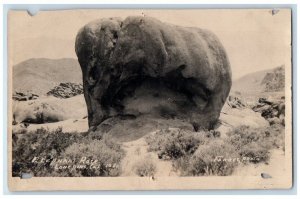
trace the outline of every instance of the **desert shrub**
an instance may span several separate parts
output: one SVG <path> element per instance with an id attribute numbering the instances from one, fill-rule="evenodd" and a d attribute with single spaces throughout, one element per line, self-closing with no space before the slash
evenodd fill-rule
<path id="1" fill-rule="evenodd" d="M 149 177 L 154 176 L 155 173 L 157 168 L 156 167 L 156 166 L 153 161 L 149 158 L 144 158 L 146 159 L 143 159 L 139 162 L 134 165 L 134 170 L 137 175 L 141 177 L 149 176 L 151 176 Z"/>
<path id="2" fill-rule="evenodd" d="M 284 147 L 284 128 L 280 125 L 273 125 L 269 127 L 259 128 L 252 128 L 248 126 L 241 126 L 234 129 L 227 134 L 228 136 L 226 140 L 228 143 L 235 147 L 235 148 L 239 153 L 242 159 L 250 158 L 249 162 L 255 163 L 264 162 L 268 161 L 269 157 L 269 151 L 274 148 Z"/>
<path id="3" fill-rule="evenodd" d="M 261 129 L 256 128 L 252 128 L 248 126 L 241 126 L 236 128 L 229 132 L 228 133 L 228 138 L 225 140 L 234 147 L 238 152 L 241 159 L 246 159 L 247 157 L 250 161 L 244 161 L 245 163 L 250 162 L 256 163 L 268 160 L 268 154 L 269 146 L 263 143 L 263 137 L 265 136 L 263 130 Z"/>
<path id="4" fill-rule="evenodd" d="M 87 136 L 87 140 L 101 140 L 103 136 L 103 134 L 96 131 L 92 131 L 88 133 Z"/>
<path id="5" fill-rule="evenodd" d="M 251 162 L 252 163 L 267 162 L 269 159 L 269 148 L 261 145 L 261 143 L 253 142 L 244 146 L 238 151 L 242 161 L 245 163 Z"/>
<path id="6" fill-rule="evenodd" d="M 219 139 L 217 140 L 213 140 L 205 145 L 201 145 L 196 151 L 193 155 L 184 157 L 177 160 L 174 163 L 175 168 L 180 170 L 181 175 L 188 176 L 216 175 L 225 176 L 232 174 L 235 168 L 238 164 L 238 158 L 239 156 L 234 147 L 230 145 L 223 140 Z"/>
<path id="7" fill-rule="evenodd" d="M 172 159 L 177 159 L 184 156 L 192 154 L 196 151 L 199 145 L 203 145 L 204 143 L 208 142 L 209 138 L 212 137 L 211 132 L 192 132 L 187 130 L 177 129 L 163 129 L 145 138 L 149 146 L 148 150 L 157 152 L 160 159 L 165 159 L 163 160 Z"/>
<path id="8" fill-rule="evenodd" d="M 253 163 L 268 162 L 271 148 L 280 148 L 281 146 L 284 151 L 284 127 L 281 125 L 272 125 L 272 126 L 260 128 L 254 128 L 247 126 L 240 126 L 235 128 L 228 132 L 226 137 L 221 137 L 220 132 L 213 130 L 210 131 L 194 132 L 183 130 L 162 130 L 145 138 L 149 146 L 148 150 L 156 152 L 161 159 L 168 160 L 172 160 L 174 168 L 180 171 L 181 175 L 187 176 L 212 175 L 230 175 L 238 164 L 245 163 L 243 164 Z"/>
<path id="9" fill-rule="evenodd" d="M 36 176 L 42 176 L 46 175 L 52 171 L 47 163 L 43 166 L 34 164 L 31 160 L 35 157 L 43 157 L 47 159 L 51 160 L 58 156 L 72 143 L 82 139 L 85 136 L 81 133 L 63 133 L 60 127 L 53 131 L 43 128 L 38 129 L 32 132 L 28 132 L 25 134 L 17 134 L 13 133 L 12 151 L 13 159 L 13 176 L 20 176 L 22 172 L 25 173 L 32 173 Z"/>
<path id="10" fill-rule="evenodd" d="M 244 125 L 233 129 L 233 130 L 228 132 L 227 134 L 228 138 L 227 141 L 234 146 L 237 150 L 241 150 L 242 147 L 250 143 L 259 141 L 261 135 L 258 131 L 258 130 L 254 128 L 250 128 L 249 126 L 244 126 Z"/>
<path id="11" fill-rule="evenodd" d="M 115 142 L 113 140 L 110 136 L 104 135 L 101 140 L 92 140 L 88 142 L 78 143 L 79 142 L 74 143 L 67 148 L 66 149 L 63 155 L 66 159 L 67 158 L 78 160 L 84 158 L 91 161 L 84 161 L 88 166 L 84 169 L 75 169 L 74 172 L 76 173 L 80 172 L 82 176 L 116 176 L 120 175 L 121 167 L 120 163 L 125 151 L 121 150 L 121 146 Z"/>
<path id="12" fill-rule="evenodd" d="M 121 146 L 114 142 L 106 136 L 94 135 L 89 136 L 89 133 L 79 133 L 75 132 L 65 133 L 59 128 L 53 131 L 43 128 L 41 128 L 34 131 L 23 134 L 17 134 L 13 133 L 12 151 L 13 159 L 13 176 L 21 176 L 22 173 L 30 173 L 36 176 L 89 176 L 93 175 L 106 176 L 108 175 L 115 176 L 119 174 L 116 168 L 119 166 L 113 163 L 119 163 L 123 153 L 122 154 Z M 99 161 L 99 166 L 97 168 L 92 165 L 85 163 L 88 167 L 92 167 L 91 169 L 87 168 L 87 169 L 78 168 L 72 169 L 63 169 L 59 170 L 55 168 L 53 162 L 58 159 L 67 160 L 71 159 L 74 158 L 80 162 L 81 158 L 93 159 Z M 44 159 L 47 161 L 40 162 Z M 69 165 L 73 165 L 76 163 L 72 163 Z"/>

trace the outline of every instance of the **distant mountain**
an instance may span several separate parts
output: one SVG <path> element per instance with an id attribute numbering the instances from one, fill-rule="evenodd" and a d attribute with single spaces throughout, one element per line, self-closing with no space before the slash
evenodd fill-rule
<path id="1" fill-rule="evenodd" d="M 232 89 L 230 90 L 249 94 L 256 93 L 269 92 L 273 92 L 284 91 L 285 85 L 285 66 L 283 65 L 272 69 L 260 71 L 246 75 L 240 78 L 235 81 L 233 81 Z"/>
<path id="2" fill-rule="evenodd" d="M 29 91 L 39 95 L 43 95 L 62 82 L 82 83 L 82 75 L 79 63 L 76 59 L 69 58 L 57 59 L 35 58 L 37 59 L 30 59 L 13 66 L 13 91 L 25 92 Z"/>

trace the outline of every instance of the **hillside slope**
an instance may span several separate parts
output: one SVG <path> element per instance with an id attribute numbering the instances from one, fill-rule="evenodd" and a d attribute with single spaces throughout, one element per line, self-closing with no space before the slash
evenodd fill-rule
<path id="1" fill-rule="evenodd" d="M 27 92 L 28 91 L 40 95 L 46 94 L 49 90 L 63 82 L 82 83 L 82 76 L 80 67 L 78 61 L 75 59 L 69 58 L 59 59 L 55 59 L 38 58 L 36 59 L 30 59 L 13 66 L 13 91 Z"/>
<path id="2" fill-rule="evenodd" d="M 284 91 L 285 85 L 285 66 L 283 65 L 272 69 L 260 71 L 246 75 L 234 81 L 232 87 L 231 91 L 237 91 L 243 93 L 250 94 L 254 94 L 266 92 L 277 92 Z"/>

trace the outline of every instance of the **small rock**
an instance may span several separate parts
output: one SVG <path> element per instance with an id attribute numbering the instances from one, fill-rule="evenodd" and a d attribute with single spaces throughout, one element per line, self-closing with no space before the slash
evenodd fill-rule
<path id="1" fill-rule="evenodd" d="M 268 174 L 266 173 L 261 173 L 261 177 L 265 179 L 271 178 L 273 177 Z"/>

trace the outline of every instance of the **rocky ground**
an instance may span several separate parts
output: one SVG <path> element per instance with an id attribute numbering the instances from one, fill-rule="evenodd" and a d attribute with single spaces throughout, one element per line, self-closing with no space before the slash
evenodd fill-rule
<path id="1" fill-rule="evenodd" d="M 51 96 L 45 96 L 37 99 L 26 101 L 14 101 L 14 120 L 13 131 L 16 133 L 21 133 L 33 131 L 42 127 L 50 130 L 54 130 L 60 126 L 64 132 L 86 132 L 88 129 L 88 121 L 83 94 L 76 95 L 78 96 L 67 98 L 58 98 Z M 187 126 L 184 128 L 192 130 L 192 126 L 188 124 L 179 123 L 183 121 L 152 121 L 145 124 L 138 125 L 139 121 L 135 124 L 133 119 L 133 122 L 122 122 L 115 125 L 110 133 L 122 143 L 122 147 L 125 152 L 125 156 L 122 161 L 122 176 L 142 176 L 144 171 L 138 171 L 139 165 L 144 162 L 148 165 L 155 165 L 153 169 L 153 176 L 176 176 L 181 175 L 173 169 L 171 161 L 162 160 L 158 158 L 157 154 L 148 151 L 148 146 L 145 141 L 145 137 L 155 130 L 158 126 L 166 128 L 173 127 Z M 245 125 L 253 127 L 266 127 L 275 123 L 284 124 L 284 98 L 270 101 L 264 98 L 258 99 L 257 103 L 254 107 L 249 105 L 238 96 L 232 94 L 228 99 L 222 110 L 216 130 L 220 132 L 221 136 L 226 136 L 226 132 L 241 125 Z M 284 159 L 284 153 L 280 150 L 276 150 L 272 152 L 272 157 L 268 164 L 241 165 L 233 175 L 258 175 L 269 168 L 282 170 L 275 161 Z M 78 107 L 74 111 L 73 107 Z M 159 126 L 163 124 L 166 126 Z M 278 171 L 272 171 L 273 173 Z"/>
<path id="2" fill-rule="evenodd" d="M 62 127 L 63 132 L 79 133 L 88 131 L 88 124 L 86 103 L 83 94 L 82 84 L 66 82 L 57 84 L 47 91 L 37 93 L 26 91 L 18 91 L 13 94 L 13 133 L 17 134 L 22 133 L 33 132 L 42 127 L 50 131 Z M 111 119 L 102 124 L 109 127 L 109 133 L 120 142 L 125 152 L 125 156 L 122 161 L 122 172 L 121 176 L 142 176 L 146 175 L 157 176 L 176 176 L 181 175 L 174 170 L 171 161 L 159 159 L 157 155 L 153 152 L 149 152 L 145 137 L 154 132 L 162 128 L 179 128 L 193 130 L 193 126 L 186 122 L 176 119 L 159 119 L 145 118 L 141 118 L 135 120 L 133 119 L 125 120 L 121 118 L 113 120 Z M 260 81 L 264 82 L 264 88 L 269 88 L 268 92 L 246 93 L 236 90 L 232 91 L 225 104 L 220 114 L 219 120 L 215 127 L 216 132 L 220 132 L 220 136 L 224 137 L 228 131 L 242 125 L 249 126 L 255 128 L 262 128 L 274 125 L 285 125 L 285 103 L 284 92 L 273 89 L 279 85 L 282 87 L 283 77 L 282 67 L 263 75 L 258 75 Z M 270 152 L 271 156 L 268 164 L 262 163 L 256 164 L 240 165 L 232 175 L 259 175 L 264 172 L 268 171 L 268 175 L 274 175 L 284 169 L 283 165 L 278 163 L 284 160 L 284 149 L 275 149 Z M 141 170 L 141 168 L 146 166 L 147 170 Z"/>
<path id="3" fill-rule="evenodd" d="M 261 116 L 265 118 L 270 124 L 270 125 L 277 124 L 282 124 L 284 127 L 285 123 L 285 99 L 286 98 L 282 97 L 279 99 L 271 99 L 271 100 L 264 98 L 259 98 L 257 105 L 253 106 L 252 109 L 252 110 L 261 114 Z"/>

